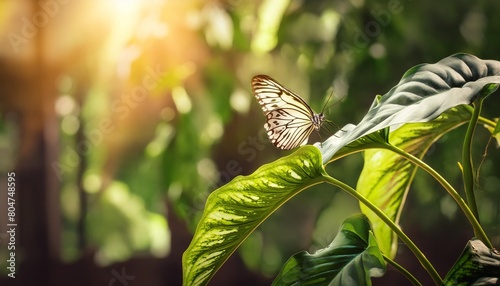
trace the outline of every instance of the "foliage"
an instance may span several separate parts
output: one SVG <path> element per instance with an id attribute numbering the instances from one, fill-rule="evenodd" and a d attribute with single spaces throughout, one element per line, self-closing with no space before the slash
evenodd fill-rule
<path id="1" fill-rule="evenodd" d="M 362 119 L 375 94 L 389 90 L 409 66 L 422 62 L 433 62 L 454 53 L 463 51 L 485 58 L 497 58 L 500 45 L 498 34 L 500 5 L 493 1 L 361 1 L 187 0 L 180 1 L 106 1 L 105 5 L 94 1 L 2 1 L 3 54 L 0 135 L 3 172 L 40 162 L 48 168 L 43 174 L 49 181 L 49 194 L 60 196 L 60 200 L 45 200 L 59 205 L 60 209 L 49 207 L 46 225 L 61 225 L 61 257 L 66 263 L 93 254 L 101 265 L 131 259 L 136 255 L 152 255 L 176 262 L 180 259 L 178 249 L 185 250 L 186 236 L 195 229 L 209 193 L 239 175 L 250 174 L 260 166 L 283 154 L 271 146 L 262 130 L 263 119 L 250 93 L 249 79 L 256 74 L 269 74 L 305 98 L 316 111 L 324 105 L 323 99 L 332 92 L 335 103 L 324 114 L 339 126 Z M 455 187 L 461 184 L 461 171 L 453 162 L 462 154 L 453 147 L 464 137 L 465 128 L 447 129 L 457 127 L 473 115 L 473 108 L 457 107 L 444 113 L 441 128 L 429 122 L 404 125 L 396 130 L 383 129 L 358 139 L 334 153 L 324 148 L 325 158 L 333 155 L 324 169 L 354 187 L 365 158 L 364 179 L 358 183 L 370 199 L 393 204 L 386 212 L 398 223 L 406 200 L 401 227 L 412 232 L 417 242 L 427 230 L 469 238 L 470 232 L 442 225 L 462 225 L 465 220 L 450 195 L 439 191 L 440 183 L 425 176 L 406 176 L 419 168 L 387 150 L 367 149 L 355 156 L 348 156 L 370 140 L 385 140 L 433 166 Z M 357 201 L 327 184 L 319 184 L 305 192 L 300 192 L 250 234 L 237 253 L 255 276 L 274 276 L 289 256 L 298 249 L 324 248 L 342 222 L 339 218 L 358 209 Z M 478 172 L 476 179 L 466 183 L 479 186 L 476 198 L 483 228 L 495 239 L 500 234 L 498 209 L 500 176 L 494 170 L 500 169 L 500 153 L 491 151 L 496 143 L 483 145 L 492 132 L 500 142 L 500 127 L 480 116 L 479 121 L 487 130 L 480 128 L 474 133 L 471 150 Z M 397 164 L 405 181 L 399 181 L 398 189 L 379 197 L 374 189 L 393 182 L 390 170 L 371 173 L 380 155 Z M 489 119 L 498 116 L 499 96 L 489 96 L 481 114 Z M 454 240 L 439 244 L 425 240 L 423 247 L 452 247 L 462 249 Z M 30 150 L 39 150 L 35 158 L 49 158 L 48 162 L 19 159 Z M 395 238 L 378 242 L 381 249 L 395 251 Z M 375 236 L 390 236 L 391 230 L 374 225 Z M 180 279 L 181 273 L 172 267 L 166 276 Z M 441 269 L 450 263 L 439 257 L 435 264 Z M 23 216 L 32 215 L 37 209 L 23 208 Z M 380 224 L 373 215 L 367 213 L 373 225 Z M 447 115 L 455 118 L 457 122 L 448 122 Z M 380 184 L 370 185 L 379 176 Z M 412 132 L 429 133 L 421 137 Z"/>
<path id="2" fill-rule="evenodd" d="M 500 276 L 500 253 L 497 251 L 493 251 L 477 239 L 472 239 L 467 244 L 463 252 L 455 264 L 455 265 L 446 276 L 443 283 L 445 285 L 488 285 L 497 284 Z"/>
<path id="3" fill-rule="evenodd" d="M 480 224 L 478 215 L 472 211 L 476 202 L 470 200 L 467 194 L 467 204 L 452 186 L 437 172 L 421 160 L 428 149 L 440 136 L 469 121 L 469 130 L 480 121 L 493 129 L 496 125 L 493 121 L 475 116 L 484 99 L 495 91 L 500 82 L 500 62 L 492 60 L 482 60 L 467 54 L 456 54 L 433 64 L 418 65 L 406 72 L 399 84 L 373 103 L 370 109 L 358 125 L 348 125 L 321 144 L 315 144 L 318 149 L 308 146 L 302 147 L 293 154 L 261 167 L 252 175 L 238 177 L 211 194 L 190 246 L 183 255 L 184 285 L 205 285 L 237 246 L 264 220 L 274 211 L 298 192 L 322 181 L 339 187 L 360 201 L 362 212 L 366 214 L 372 224 L 369 230 L 351 230 L 368 242 L 367 232 L 374 232 L 377 243 L 369 242 L 370 247 L 378 248 L 384 255 L 385 261 L 397 267 L 414 284 L 420 283 L 393 260 L 397 251 L 397 237 L 403 241 L 438 285 L 444 282 L 432 265 L 420 250 L 398 226 L 400 215 L 417 167 L 421 168 L 437 180 L 455 201 L 469 221 L 476 237 L 493 252 L 493 246 Z M 370 267 L 363 270 L 365 275 L 348 271 L 349 263 L 332 263 L 329 270 L 343 275 L 327 274 L 313 269 L 322 269 L 324 260 L 298 254 L 287 263 L 275 281 L 278 285 L 313 281 L 337 285 L 354 281 L 360 285 L 369 285 Z M 341 157 L 361 151 L 365 151 L 365 167 L 358 180 L 357 191 L 324 171 L 323 164 L 331 164 Z M 463 181 L 474 180 L 475 172 L 463 168 Z M 364 217 L 346 220 L 345 225 L 362 223 Z M 464 264 L 461 260 L 450 272 L 456 272 Z M 464 139 L 464 150 L 470 149 L 471 142 Z M 465 166 L 470 159 L 465 155 L 460 165 Z M 329 246 L 320 253 L 329 253 Z M 465 187 L 466 194 L 474 191 Z M 466 104 L 474 104 L 473 111 Z M 351 242 L 351 247 L 357 248 L 356 243 Z M 337 237 L 332 245 L 338 244 Z"/>
<path id="4" fill-rule="evenodd" d="M 358 214 L 346 219 L 339 232 L 332 243 L 323 249 L 313 254 L 305 252 L 299 252 L 289 259 L 274 281 L 273 285 L 294 285 L 298 283 L 301 285 L 345 285 L 345 281 L 351 280 L 359 282 L 358 285 L 371 285 L 369 277 L 379 277 L 383 275 L 385 271 L 385 263 L 370 228 L 370 223 L 364 215 Z"/>

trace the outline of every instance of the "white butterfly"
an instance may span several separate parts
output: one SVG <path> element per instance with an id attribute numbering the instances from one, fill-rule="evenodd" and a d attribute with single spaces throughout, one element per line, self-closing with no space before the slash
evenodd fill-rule
<path id="1" fill-rule="evenodd" d="M 322 124 L 325 120 L 323 113 L 315 113 L 301 97 L 293 92 L 284 87 L 270 77 L 265 75 L 258 75 L 253 77 L 251 82 L 253 91 L 266 117 L 266 123 L 264 127 L 272 144 L 281 149 L 288 150 L 307 143 L 309 135 L 315 130 L 319 131 Z"/>

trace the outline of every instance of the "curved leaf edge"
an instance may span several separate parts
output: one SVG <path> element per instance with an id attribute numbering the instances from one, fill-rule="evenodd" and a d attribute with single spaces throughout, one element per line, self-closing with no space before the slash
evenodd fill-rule
<path id="1" fill-rule="evenodd" d="M 474 238 L 468 242 L 463 251 L 453 266 L 447 274 L 444 280 L 443 285 L 449 286 L 454 285 L 497 285 L 500 281 L 500 252 L 495 249 L 489 249 L 481 240 Z"/>
<path id="2" fill-rule="evenodd" d="M 367 113 L 358 125 L 348 124 L 342 128 L 345 132 L 333 135 L 322 143 L 314 143 L 322 152 L 324 162 L 328 162 L 341 148 L 366 135 L 387 127 L 394 129 L 405 123 L 426 122 L 432 120 L 450 108 L 464 104 L 470 104 L 482 93 L 489 95 L 495 85 L 500 84 L 500 62 L 495 60 L 483 60 L 469 54 L 459 53 L 445 58 L 435 64 L 420 64 L 409 69 L 403 76 L 400 82 L 380 99 L 376 99 Z M 394 111 L 388 112 L 392 107 L 383 109 L 394 104 L 404 104 L 411 109 L 397 116 Z M 423 99 L 427 101 L 430 110 L 421 111 Z M 413 99 L 409 94 L 414 94 L 415 90 L 419 93 L 418 100 Z M 447 97 L 454 99 L 446 101 Z M 377 117 L 377 122 L 372 120 Z"/>
<path id="3" fill-rule="evenodd" d="M 182 256 L 183 278 L 183 285 L 204 285 L 208 283 L 227 260 L 233 254 L 252 232 L 281 206 L 300 192 L 309 187 L 324 181 L 324 176 L 328 176 L 321 161 L 322 157 L 319 149 L 310 145 L 300 147 L 296 152 L 281 158 L 273 162 L 263 165 L 251 174 L 245 176 L 241 175 L 236 177 L 228 183 L 211 193 L 207 199 L 206 207 L 200 220 L 196 228 L 192 241 Z M 236 182 L 248 180 L 254 180 L 256 174 L 264 173 L 269 169 L 274 169 L 281 162 L 285 162 L 301 154 L 302 153 L 308 153 L 316 158 L 318 162 L 317 169 L 319 176 L 313 178 L 307 183 L 302 184 L 296 188 L 284 199 L 278 203 L 252 227 L 246 233 L 242 234 L 240 238 L 224 255 L 222 259 L 218 260 L 214 267 L 210 269 L 209 273 L 200 276 L 192 275 L 193 265 L 189 265 L 194 255 L 193 251 L 203 238 L 198 235 L 203 229 L 202 225 L 210 214 L 207 210 L 207 206 L 211 204 L 211 202 L 217 198 L 224 188 Z"/>
<path id="4" fill-rule="evenodd" d="M 414 155 L 417 159 L 422 160 L 431 146 L 443 136 L 455 129 L 467 123 L 471 115 L 467 108 L 455 107 L 429 122 L 409 123 L 404 125 L 390 134 L 390 144 Z M 408 175 L 405 191 L 400 197 L 399 204 L 395 201 L 386 201 L 378 206 L 398 225 L 410 187 L 413 182 L 418 166 L 403 158 L 384 146 L 378 146 L 380 150 L 374 150 L 364 154 L 364 159 L 365 163 L 356 188 L 368 199 L 374 196 L 375 200 L 382 198 L 386 195 L 387 199 L 394 200 L 394 193 L 389 194 L 390 191 L 386 189 L 379 195 L 371 191 L 367 194 L 360 187 L 360 183 L 364 174 L 369 177 L 374 175 L 380 169 L 391 169 L 390 165 L 376 166 L 371 170 L 365 170 L 367 167 L 366 163 L 370 156 L 376 154 L 377 160 L 388 162 L 386 158 L 393 160 L 404 160 L 403 167 L 405 164 L 412 165 L 406 170 L 400 166 L 392 171 L 400 173 L 405 170 Z M 397 251 L 397 240 L 396 236 L 393 232 L 390 250 L 381 243 L 379 246 L 388 257 L 394 258 Z M 373 231 L 378 239 L 380 239 L 380 234 L 387 231 L 385 223 L 372 221 L 372 225 Z M 361 211 L 371 219 L 374 215 L 365 205 L 360 203 Z M 383 207 L 394 207 L 398 204 L 397 210 L 392 218 Z M 373 187 L 378 185 L 379 181 L 368 183 L 368 186 Z M 419 148 L 415 150 L 415 140 L 419 143 Z M 425 141 L 416 140 L 424 135 Z M 390 185 L 395 188 L 398 184 L 394 183 Z M 365 152 L 373 148 L 365 148 Z M 378 230 L 378 226 L 386 231 Z M 386 174 L 381 174 L 382 180 Z M 435 130 L 440 130 L 437 134 Z M 373 204 L 377 202 L 372 200 Z"/>
<path id="5" fill-rule="evenodd" d="M 359 285 L 370 285 L 370 277 L 382 277 L 386 270 L 386 263 L 374 237 L 369 220 L 363 213 L 355 214 L 344 220 L 334 240 L 326 247 L 318 250 L 312 254 L 306 251 L 299 252 L 290 257 L 274 280 L 273 285 L 296 285 L 301 283 L 319 285 L 348 285 L 344 283 L 357 281 Z M 352 256 L 351 258 L 346 260 L 348 254 Z M 360 272 L 365 272 L 362 276 Z M 350 273 L 345 274 L 346 271 Z"/>

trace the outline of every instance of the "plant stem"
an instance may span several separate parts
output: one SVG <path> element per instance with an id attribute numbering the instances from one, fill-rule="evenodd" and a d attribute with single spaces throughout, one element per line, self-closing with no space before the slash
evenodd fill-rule
<path id="1" fill-rule="evenodd" d="M 342 189 L 361 202 L 365 205 L 372 211 L 394 231 L 397 235 L 407 246 L 411 250 L 422 265 L 427 271 L 436 284 L 437 285 L 442 285 L 442 279 L 432 265 L 425 256 L 420 250 L 399 227 L 376 206 L 350 186 L 332 177 L 325 175 L 324 177 L 327 182 Z"/>
<path id="2" fill-rule="evenodd" d="M 468 206 L 462 198 L 452 186 L 438 173 L 423 161 L 393 145 L 386 143 L 384 147 L 400 155 L 421 168 L 428 173 L 438 181 L 452 197 L 457 203 L 469 221 L 473 228 L 476 236 L 478 238 L 486 244 L 490 249 L 493 248 L 491 243 L 483 229 L 474 215 Z"/>
<path id="3" fill-rule="evenodd" d="M 472 144 L 472 140 L 481 110 L 483 101 L 481 97 L 473 103 L 474 107 L 473 113 L 467 129 L 463 146 L 462 153 L 462 171 L 464 184 L 464 188 L 467 200 L 467 204 L 478 221 L 479 221 L 479 217 L 477 207 L 474 191 L 474 175 L 472 158 L 471 153 Z"/>
<path id="4" fill-rule="evenodd" d="M 484 125 L 486 125 L 492 128 L 496 128 L 495 127 L 497 124 L 498 123 L 494 121 L 484 117 L 480 116 L 480 114 L 478 114 L 478 122 Z M 467 106 L 463 106 L 471 113 L 471 118 L 474 112 L 474 108 L 469 105 L 465 105 Z"/>
<path id="5" fill-rule="evenodd" d="M 382 254 L 384 259 L 386 260 L 386 262 L 390 264 L 403 274 L 413 285 L 416 285 L 420 286 L 422 285 L 409 271 L 399 264 L 384 254 Z"/>
<path id="6" fill-rule="evenodd" d="M 482 124 L 487 125 L 493 129 L 497 124 L 497 123 L 493 121 L 483 117 L 479 116 L 478 121 L 479 122 Z"/>

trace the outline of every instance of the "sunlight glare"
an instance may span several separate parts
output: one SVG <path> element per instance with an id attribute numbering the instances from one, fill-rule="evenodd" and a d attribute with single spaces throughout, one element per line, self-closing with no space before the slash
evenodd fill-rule
<path id="1" fill-rule="evenodd" d="M 233 40 L 233 31 L 232 20 L 228 13 L 219 7 L 215 5 L 208 5 L 204 12 L 207 18 L 207 26 L 205 30 L 205 35 L 208 43 L 214 46 L 218 46 L 225 50 L 231 48 Z"/>
<path id="2" fill-rule="evenodd" d="M 161 155 L 163 151 L 167 148 L 169 142 L 173 136 L 175 131 L 171 124 L 164 123 L 160 123 L 157 128 L 155 138 L 147 145 L 146 149 L 146 153 L 149 157 L 153 158 Z"/>
<path id="3" fill-rule="evenodd" d="M 384 45 L 380 43 L 375 43 L 369 47 L 369 52 L 372 57 L 376 59 L 380 59 L 386 56 L 386 49 Z"/>
<path id="4" fill-rule="evenodd" d="M 130 77 L 131 73 L 132 63 L 140 56 L 141 52 L 141 48 L 137 45 L 131 45 L 129 46 L 124 48 L 118 56 L 116 71 L 117 69 L 117 77 L 121 79 L 126 79 Z"/>
<path id="5" fill-rule="evenodd" d="M 329 42 L 333 41 L 337 34 L 341 19 L 341 17 L 336 11 L 332 10 L 325 10 L 321 16 L 320 20 L 322 25 L 320 31 L 322 37 L 325 42 Z"/>
<path id="6" fill-rule="evenodd" d="M 61 128 L 64 133 L 70 135 L 75 135 L 78 130 L 80 126 L 80 121 L 76 116 L 72 115 L 66 115 L 68 116 L 64 116 L 61 122 Z"/>
<path id="7" fill-rule="evenodd" d="M 102 185 L 102 178 L 96 173 L 92 172 L 88 172 L 84 174 L 83 182 L 83 186 L 84 190 L 88 193 L 96 193 L 101 189 Z"/>
<path id="8" fill-rule="evenodd" d="M 172 93 L 172 98 L 176 107 L 179 112 L 185 114 L 190 112 L 192 107 L 191 99 L 189 97 L 184 87 L 180 86 L 178 86 L 173 88 Z"/>
<path id="9" fill-rule="evenodd" d="M 282 17 L 286 10 L 289 4 L 289 0 L 277 0 L 279 1 L 264 0 L 259 8 L 259 24 L 255 36 L 251 45 L 252 51 L 259 53 L 265 53 L 269 51 L 275 47 L 278 41 L 277 34 Z"/>
<path id="10" fill-rule="evenodd" d="M 230 100 L 230 104 L 233 109 L 240 113 L 247 113 L 250 107 L 251 99 L 250 101 L 251 98 L 246 91 L 240 88 L 236 88 L 231 95 Z"/>
<path id="11" fill-rule="evenodd" d="M 66 116 L 68 115 L 77 113 L 77 105 L 74 99 L 74 98 L 69 95 L 63 95 L 59 97 L 58 97 L 55 103 L 55 112 L 60 116 Z"/>
<path id="12" fill-rule="evenodd" d="M 212 144 L 215 140 L 219 139 L 223 134 L 224 130 L 221 119 L 217 116 L 211 116 L 206 123 L 206 128 L 204 129 L 200 135 L 200 140 L 201 144 L 205 144 L 208 145 Z"/>
<path id="13" fill-rule="evenodd" d="M 197 167 L 198 174 L 206 181 L 211 181 L 215 179 L 213 178 L 217 178 L 217 168 L 214 162 L 209 158 L 203 158 L 198 162 Z"/>

